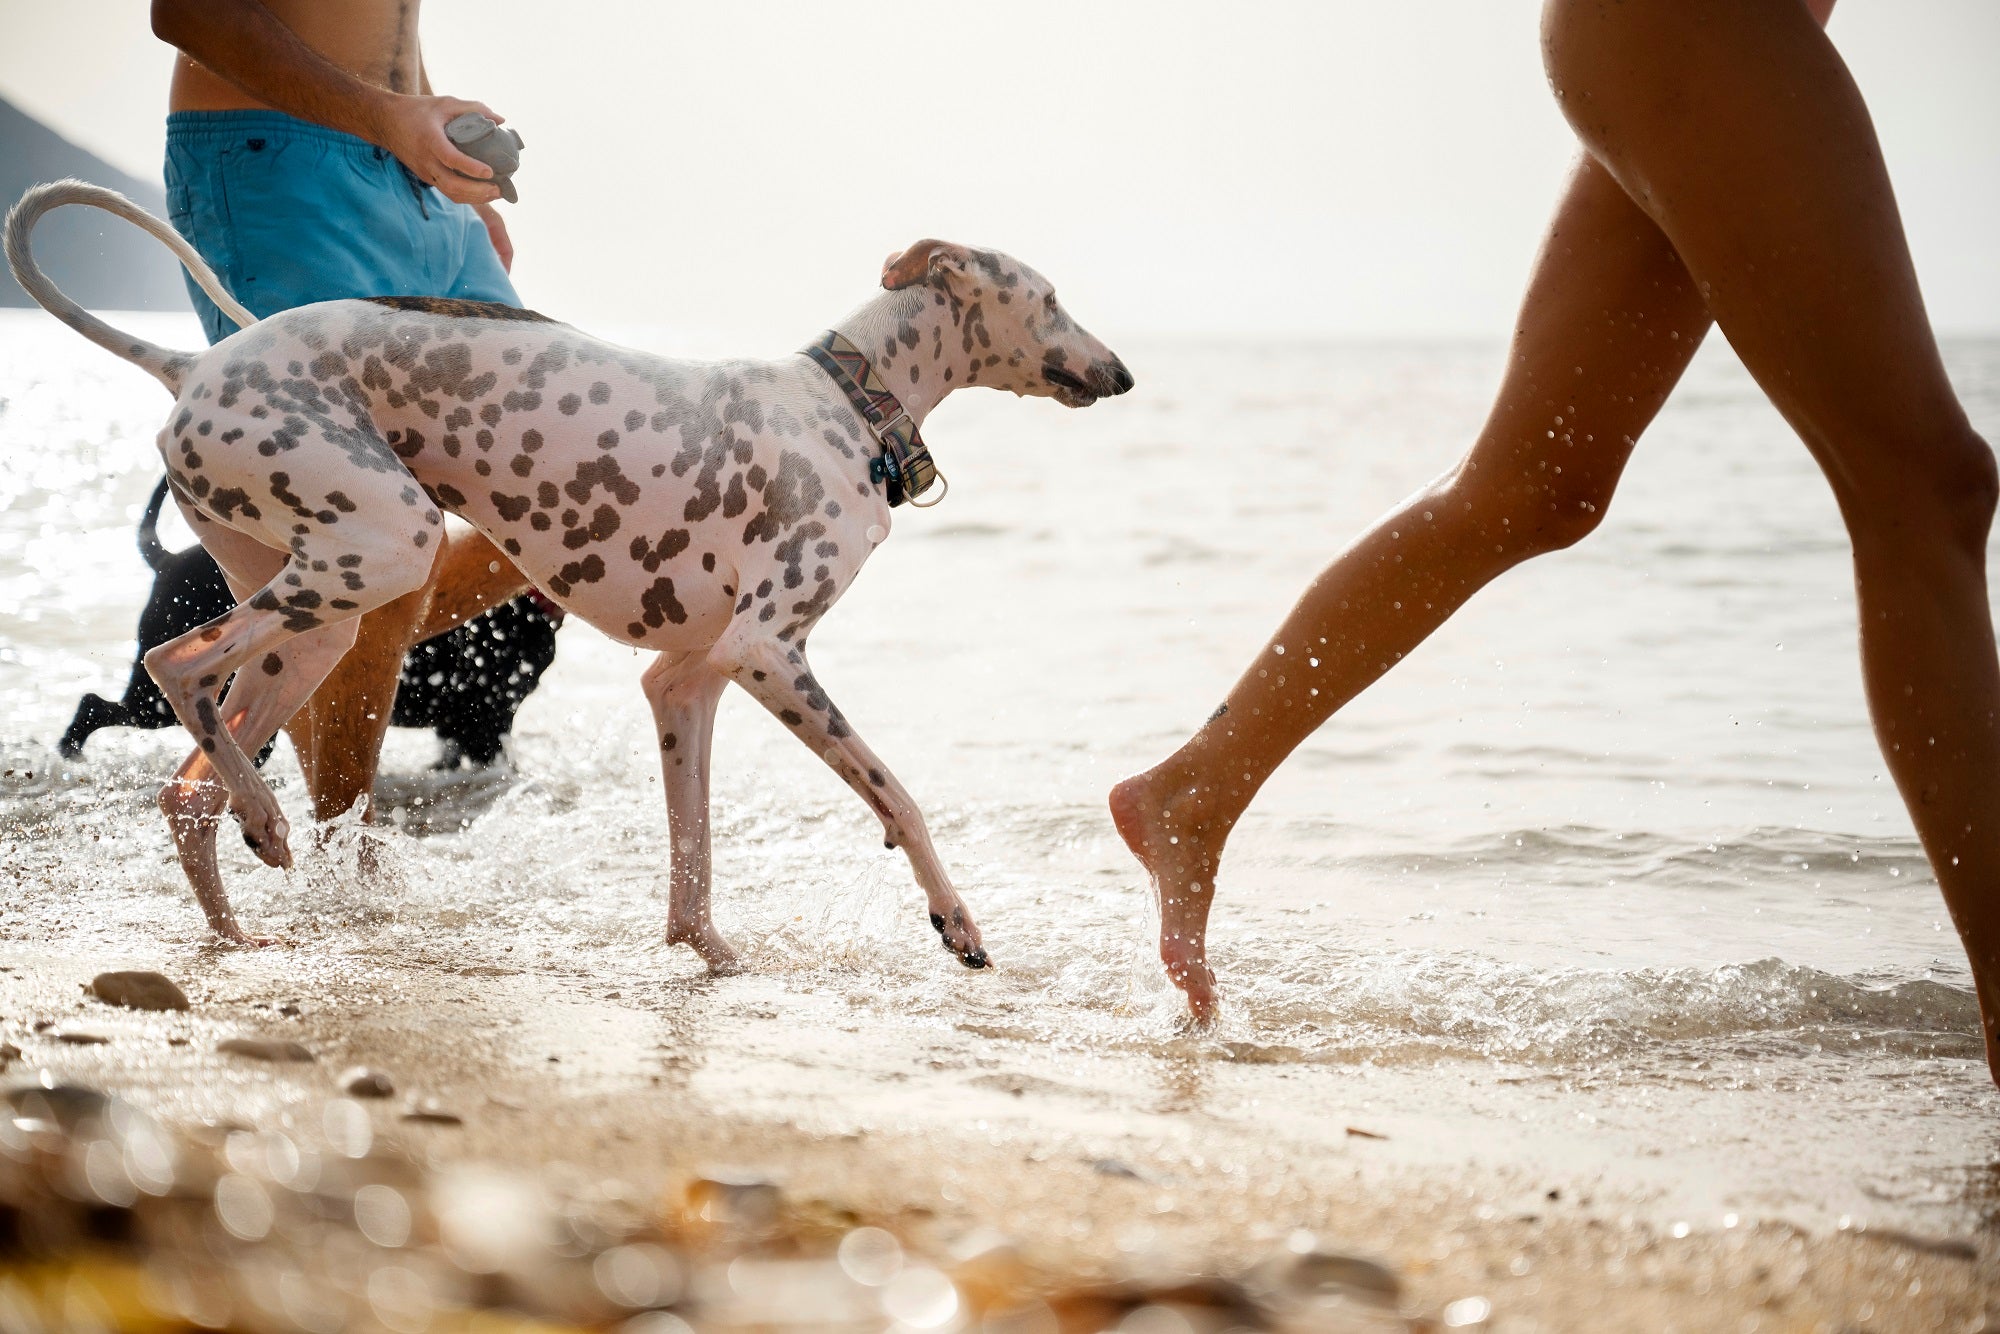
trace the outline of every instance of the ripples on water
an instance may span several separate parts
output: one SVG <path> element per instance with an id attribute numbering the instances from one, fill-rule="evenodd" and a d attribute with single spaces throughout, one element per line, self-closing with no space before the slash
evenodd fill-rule
<path id="1" fill-rule="evenodd" d="M 1367 519 L 1447 465 L 1482 415 L 1497 358 L 1488 347 L 1232 346 L 1131 348 L 1141 392 L 1081 414 L 987 395 L 955 398 L 929 428 L 955 490 L 941 514 L 897 513 L 898 534 L 814 640 L 818 674 L 918 797 L 1002 968 L 971 980 L 934 945 L 908 872 L 849 794 L 743 698 L 725 703 L 716 758 L 717 915 L 762 975 L 867 1012 L 1084 1049 L 1201 1052 L 1250 1061 L 1391 1064 L 1475 1057 L 1560 1073 L 1616 1064 L 1627 1078 L 1673 1080 L 1713 1059 L 1843 1058 L 1847 1070 L 1907 1076 L 1940 1060 L 1972 1070 L 1977 1022 L 1961 951 L 1866 729 L 1852 639 L 1852 593 L 1833 508 L 1808 461 L 1727 354 L 1712 348 L 1630 469 L 1625 494 L 1593 541 L 1509 576 L 1301 751 L 1236 836 L 1215 925 L 1229 1018 L 1214 1037 L 1184 1036 L 1145 939 L 1143 895 L 1100 805 L 1109 783 L 1158 757 L 1204 716 L 1313 569 Z M 35 315 L 0 314 L 0 624 L 0 846 L 6 938 L 129 952 L 137 941 L 198 942 L 202 933 L 150 801 L 185 745 L 178 733 L 100 732 L 85 763 L 60 764 L 51 749 L 82 689 L 120 689 L 145 580 L 130 529 L 157 474 L 149 444 L 166 402 L 153 384 Z M 443 949 L 460 965 L 549 970 L 673 988 L 696 976 L 691 955 L 659 952 L 668 843 L 635 657 L 577 624 L 518 726 L 512 773 L 447 784 L 422 774 L 434 751 L 417 733 L 392 738 L 384 829 L 341 828 L 288 879 L 225 847 L 238 907 L 252 920 L 366 960 Z M 2000 435 L 2000 345 L 1957 344 L 1949 356 L 1978 424 Z M 356 841 L 376 840 L 395 883 L 363 888 L 351 876 Z M 272 767 L 295 814 L 304 799 L 283 753 Z M 190 342 L 191 324 L 134 319 L 173 341 Z"/>

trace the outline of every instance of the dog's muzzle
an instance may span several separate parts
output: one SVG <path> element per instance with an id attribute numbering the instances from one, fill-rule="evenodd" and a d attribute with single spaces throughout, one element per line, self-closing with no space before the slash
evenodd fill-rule
<path id="1" fill-rule="evenodd" d="M 1057 390 L 1056 398 L 1069 406 L 1087 406 L 1101 398 L 1124 394 L 1134 387 L 1134 378 L 1122 362 L 1114 358 L 1109 361 L 1096 361 L 1091 364 L 1087 378 L 1052 365 L 1044 365 L 1043 379 Z"/>

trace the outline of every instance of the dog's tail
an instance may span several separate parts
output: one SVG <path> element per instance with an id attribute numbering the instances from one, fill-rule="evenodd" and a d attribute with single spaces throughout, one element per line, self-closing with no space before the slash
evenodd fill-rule
<path id="1" fill-rule="evenodd" d="M 168 480 L 163 476 L 153 492 L 138 527 L 137 539 L 140 553 L 146 564 L 156 573 L 161 571 L 169 554 L 157 535 L 157 525 L 168 490 Z"/>
<path id="2" fill-rule="evenodd" d="M 29 234 L 44 213 L 67 204 L 85 204 L 116 214 L 145 230 L 169 248 L 224 314 L 242 328 L 257 320 L 231 296 L 208 265 L 176 231 L 117 192 L 73 179 L 33 186 L 10 211 L 5 222 L 4 247 L 9 266 L 18 284 L 40 305 L 89 340 L 145 370 L 177 394 L 183 373 L 194 355 L 164 349 L 116 330 L 69 300 L 34 264 Z"/>

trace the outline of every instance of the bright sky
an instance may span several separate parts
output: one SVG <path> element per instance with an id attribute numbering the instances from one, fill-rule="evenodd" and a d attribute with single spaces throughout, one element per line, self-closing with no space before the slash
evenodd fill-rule
<path id="1" fill-rule="evenodd" d="M 427 0 L 422 35 L 434 85 L 493 104 L 526 136 L 521 203 L 510 212 L 526 302 L 574 322 L 672 325 L 695 334 L 790 339 L 825 325 L 868 293 L 884 254 L 927 234 L 1000 247 L 1048 272 L 1085 324 L 1113 333 L 1504 334 L 1572 146 L 1540 73 L 1536 0 L 1236 0 L 1028 0 L 953 6 L 926 0 L 522 3 L 517 0 Z M 1832 29 L 1875 112 L 1934 319 L 1948 331 L 2000 331 L 2000 4 L 1993 0 L 1843 0 Z M 121 167 L 157 178 L 170 54 L 150 36 L 144 0 L 0 0 L 0 94 Z"/>

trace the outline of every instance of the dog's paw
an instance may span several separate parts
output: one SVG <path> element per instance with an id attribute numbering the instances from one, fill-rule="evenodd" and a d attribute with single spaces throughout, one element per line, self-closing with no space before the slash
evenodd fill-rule
<path id="1" fill-rule="evenodd" d="M 246 845 L 267 865 L 286 870 L 292 870 L 293 860 L 288 841 L 289 826 L 274 800 L 260 804 L 254 812 L 232 807 L 232 812 L 238 821 Z"/>
<path id="2" fill-rule="evenodd" d="M 933 913 L 928 916 L 931 924 L 940 935 L 944 948 L 955 955 L 968 969 L 982 969 L 990 967 L 991 963 L 982 945 L 976 927 L 967 921 L 963 908 L 953 908 L 949 921 L 941 914 Z"/>

